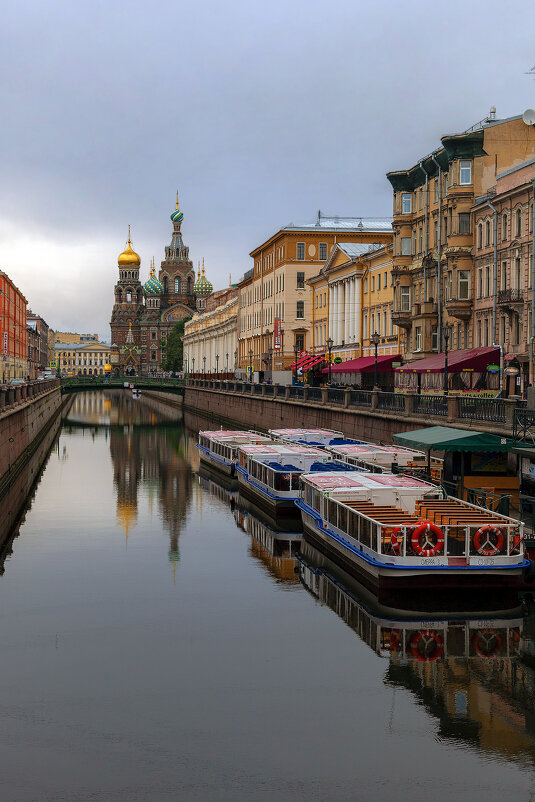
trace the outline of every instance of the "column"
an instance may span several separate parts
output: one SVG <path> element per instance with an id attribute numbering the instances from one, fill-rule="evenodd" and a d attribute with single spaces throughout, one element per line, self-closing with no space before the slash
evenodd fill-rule
<path id="1" fill-rule="evenodd" d="M 351 277 L 349 280 L 350 294 L 350 300 L 349 304 L 350 308 L 350 312 L 349 319 L 350 317 L 349 332 L 349 342 L 355 342 L 355 310 L 354 306 L 355 296 L 355 278 Z"/>
<path id="2" fill-rule="evenodd" d="M 361 306 L 361 286 L 362 280 L 360 276 L 355 278 L 355 297 L 354 301 L 355 317 L 355 341 L 361 341 L 361 315 L 362 311 Z"/>
<path id="3" fill-rule="evenodd" d="M 343 338 L 344 314 L 344 300 L 342 284 L 340 281 L 338 284 L 337 309 L 337 328 L 338 332 L 337 341 L 338 345 L 340 345 Z"/>
<path id="4" fill-rule="evenodd" d="M 330 284 L 332 285 L 328 285 L 329 308 L 328 333 L 328 337 L 334 338 L 333 320 L 334 298 L 334 285 Z"/>

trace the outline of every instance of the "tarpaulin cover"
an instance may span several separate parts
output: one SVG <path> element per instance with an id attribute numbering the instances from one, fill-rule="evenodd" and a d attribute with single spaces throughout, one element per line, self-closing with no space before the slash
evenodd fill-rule
<path id="1" fill-rule="evenodd" d="M 512 448 L 513 441 L 508 438 L 482 432 L 476 432 L 441 426 L 433 426 L 427 428 L 395 434 L 393 436 L 394 441 L 403 446 L 424 450 L 431 450 L 448 452 L 461 451 L 468 451 L 476 453 L 497 452 L 506 452 Z"/>
<path id="2" fill-rule="evenodd" d="M 337 364 L 333 364 L 331 367 L 331 373 L 373 373 L 375 366 L 375 356 L 362 357 Z M 387 356 L 383 355 L 377 357 L 378 372 L 392 371 L 392 362 L 401 360 L 400 355 L 393 355 Z M 321 370 L 324 374 L 328 373 L 328 368 Z"/>
<path id="3" fill-rule="evenodd" d="M 481 347 L 473 349 L 449 351 L 448 356 L 448 369 L 450 373 L 472 370 L 476 372 L 485 372 L 488 365 L 499 361 L 500 355 L 499 348 L 489 347 Z M 397 372 L 427 373 L 425 372 L 438 373 L 445 372 L 445 356 L 443 352 L 434 356 L 414 361 L 394 369 Z"/>

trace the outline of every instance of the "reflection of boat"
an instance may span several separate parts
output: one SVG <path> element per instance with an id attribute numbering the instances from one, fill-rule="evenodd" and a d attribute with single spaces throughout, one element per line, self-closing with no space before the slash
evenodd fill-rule
<path id="1" fill-rule="evenodd" d="M 299 513 L 295 506 L 295 502 L 299 497 L 299 478 L 304 473 L 321 474 L 327 471 L 338 471 L 356 470 L 335 460 L 333 456 L 323 449 L 273 442 L 261 445 L 242 445 L 239 450 L 239 460 L 236 467 L 240 489 L 254 500 L 256 504 L 273 516 L 282 515 L 298 517 Z"/>
<path id="2" fill-rule="evenodd" d="M 201 461 L 224 474 L 233 477 L 235 473 L 235 467 L 239 446 L 247 444 L 259 444 L 267 442 L 271 442 L 271 438 L 253 431 L 223 430 L 208 430 L 199 432 L 197 449 L 199 449 Z"/>
<path id="3" fill-rule="evenodd" d="M 302 512 L 304 527 L 322 548 L 335 555 L 345 569 L 377 593 L 393 589 L 410 591 L 443 588 L 463 588 L 479 592 L 483 589 L 501 590 L 518 588 L 522 573 L 530 565 L 523 555 L 523 524 L 516 520 L 444 495 L 439 488 L 409 476 L 341 472 L 303 475 L 301 497 L 297 504 Z"/>
<path id="4" fill-rule="evenodd" d="M 235 481 L 223 474 L 211 470 L 209 466 L 202 464 L 197 473 L 200 486 L 205 490 L 222 501 L 224 504 L 232 508 L 238 497 L 238 493 Z"/>
<path id="5" fill-rule="evenodd" d="M 461 609 L 430 613 L 413 609 L 403 609 L 384 606 L 370 592 L 312 546 L 304 536 L 298 560 L 301 581 L 314 596 L 333 610 L 379 655 L 397 661 L 412 661 L 420 663 L 430 663 L 451 658 L 476 658 L 482 660 L 519 657 L 523 622 L 521 608 L 517 606 L 508 610 L 477 610 L 470 612 Z M 412 602 L 409 597 L 406 601 L 409 608 Z"/>
<path id="6" fill-rule="evenodd" d="M 251 546 L 253 555 L 263 562 L 270 573 L 278 579 L 295 585 L 298 581 L 295 572 L 295 556 L 301 545 L 301 531 L 278 531 L 267 523 L 266 519 L 254 513 L 254 507 L 240 498 L 234 509 L 234 515 L 237 525 L 252 538 Z M 276 521 L 271 522 L 276 526 Z"/>

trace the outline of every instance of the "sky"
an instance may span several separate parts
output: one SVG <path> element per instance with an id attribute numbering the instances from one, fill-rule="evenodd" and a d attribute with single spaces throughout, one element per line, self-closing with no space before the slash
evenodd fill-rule
<path id="1" fill-rule="evenodd" d="M 509 5 L 499 0 L 451 0 L 447 3 L 340 0 L 273 0 L 268 4 L 255 0 L 133 1 L 20 0 L 3 6 L 0 30 L 1 109 L 0 144 L 0 266 L 24 292 L 30 306 L 54 329 L 97 333 L 108 340 L 118 254 L 123 250 L 130 223 L 133 243 L 142 260 L 141 277 L 145 282 L 153 255 L 159 265 L 172 233 L 170 218 L 178 188 L 184 218 L 182 233 L 195 266 L 204 256 L 207 274 L 217 290 L 240 278 L 251 267 L 249 252 L 285 224 L 312 221 L 320 209 L 325 215 L 390 217 L 393 197 L 385 172 L 409 167 L 440 144 L 440 136 L 461 131 L 485 117 L 494 104 L 498 117 L 514 116 L 535 105 L 535 79 L 526 73 L 535 65 L 535 2 L 522 0 Z"/>

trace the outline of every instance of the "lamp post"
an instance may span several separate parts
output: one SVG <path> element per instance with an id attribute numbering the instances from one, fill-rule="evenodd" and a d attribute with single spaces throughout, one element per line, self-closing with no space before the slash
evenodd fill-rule
<path id="1" fill-rule="evenodd" d="M 206 378 L 206 357 L 204 354 L 203 359 L 203 377 Z"/>
<path id="2" fill-rule="evenodd" d="M 237 370 L 238 358 L 238 349 L 235 349 L 234 356 L 234 368 L 235 374 Z"/>
<path id="3" fill-rule="evenodd" d="M 192 361 L 193 369 L 192 373 L 193 371 L 193 376 L 195 376 L 195 359 L 193 356 Z"/>
<path id="4" fill-rule="evenodd" d="M 448 394 L 448 349 L 450 333 L 448 325 L 443 328 L 444 346 L 444 354 L 445 358 L 444 365 L 444 395 L 447 396 Z"/>
<path id="5" fill-rule="evenodd" d="M 216 374 L 218 377 L 219 373 L 219 367 L 218 369 L 219 361 L 219 354 L 216 354 L 216 358 L 215 356 L 216 362 Z"/>
<path id="6" fill-rule="evenodd" d="M 273 365 L 273 348 L 270 344 L 268 351 L 269 368 L 271 375 L 270 377 L 272 381 Z"/>
<path id="7" fill-rule="evenodd" d="M 252 363 L 253 357 L 253 351 L 251 348 L 249 351 L 249 358 L 250 378 L 250 383 L 252 383 L 253 379 L 253 369 L 252 371 L 253 365 L 253 361 Z"/>
<path id="8" fill-rule="evenodd" d="M 334 342 L 330 336 L 327 341 L 328 355 L 328 384 L 331 385 L 332 375 L 332 371 L 331 354 Z"/>
<path id="9" fill-rule="evenodd" d="M 294 370 L 294 382 L 296 386 L 297 384 L 297 370 L 298 352 L 298 348 L 297 344 L 294 344 L 294 353 L 295 357 Z"/>
<path id="10" fill-rule="evenodd" d="M 371 337 L 371 341 L 374 346 L 375 351 L 374 374 L 374 389 L 378 384 L 378 346 L 380 339 L 379 335 L 376 330 Z"/>
<path id="11" fill-rule="evenodd" d="M 227 351 L 226 356 L 226 371 L 227 377 L 228 379 L 229 369 L 229 355 Z"/>

